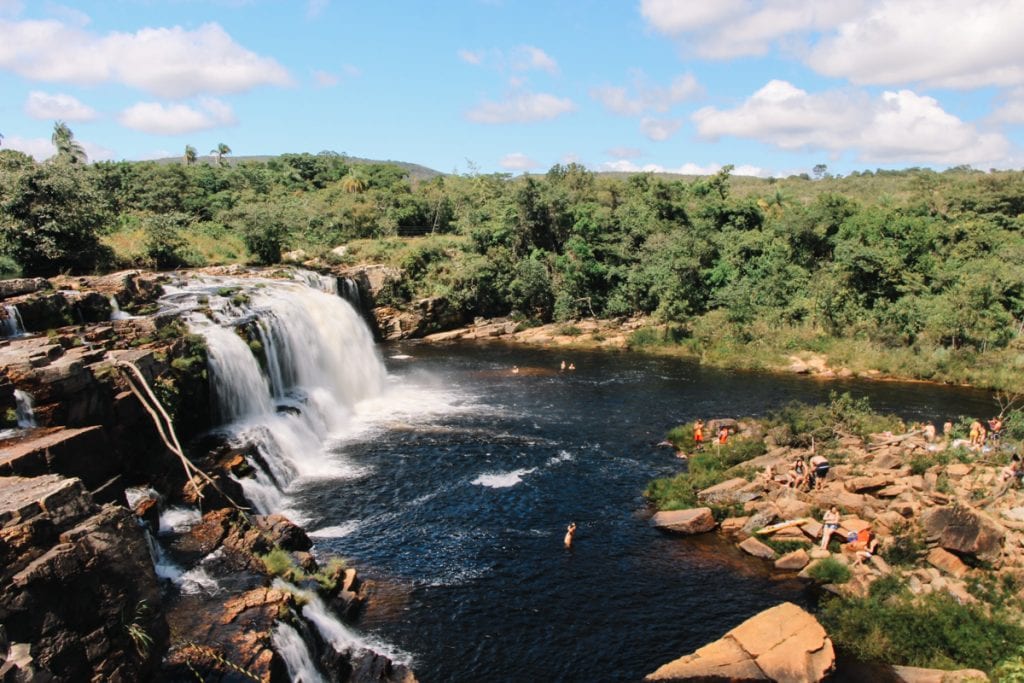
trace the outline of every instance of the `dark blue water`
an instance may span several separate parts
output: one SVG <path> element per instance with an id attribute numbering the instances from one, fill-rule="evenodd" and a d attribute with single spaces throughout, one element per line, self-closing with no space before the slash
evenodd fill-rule
<path id="1" fill-rule="evenodd" d="M 450 404 L 430 419 L 400 419 L 383 431 L 340 448 L 347 459 L 370 470 L 363 479 L 306 484 L 296 499 L 315 527 L 342 526 L 335 538 L 317 538 L 318 548 L 341 554 L 377 583 L 376 595 L 360 626 L 413 655 L 415 671 L 422 681 L 632 681 L 720 636 L 746 618 L 785 599 L 806 605 L 809 598 L 801 582 L 773 578 L 764 566 L 711 535 L 692 540 L 663 535 L 649 528 L 642 492 L 649 479 L 679 472 L 680 463 L 669 449 L 654 446 L 672 426 L 696 418 L 759 416 L 790 401 L 820 402 L 834 389 L 869 397 L 876 408 L 939 423 L 958 414 L 990 415 L 995 405 L 984 392 L 914 384 L 847 381 L 823 382 L 801 377 L 719 371 L 678 360 L 611 353 L 563 353 L 499 346 L 387 347 L 383 355 L 409 354 L 412 359 L 386 361 L 399 386 L 432 386 Z M 572 520 L 580 526 L 573 550 L 563 548 L 564 527 Z M 563 356 L 576 364 L 576 372 L 557 372 Z"/>

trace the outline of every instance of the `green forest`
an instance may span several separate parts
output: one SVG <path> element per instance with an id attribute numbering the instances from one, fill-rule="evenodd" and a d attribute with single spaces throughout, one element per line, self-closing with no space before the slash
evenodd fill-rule
<path id="1" fill-rule="evenodd" d="M 57 155 L 42 163 L 14 150 L 0 150 L 0 276 L 88 273 L 134 267 L 163 269 L 238 262 L 270 265 L 294 249 L 328 264 L 385 263 L 402 268 L 405 276 L 387 292 L 387 303 L 398 305 L 425 296 L 444 296 L 471 316 L 514 316 L 525 324 L 648 315 L 652 327 L 636 337 L 636 345 L 675 347 L 709 361 L 757 367 L 767 355 L 803 351 L 821 352 L 849 367 L 872 367 L 900 376 L 1019 389 L 1024 360 L 1024 172 L 955 168 L 942 172 L 922 169 L 862 171 L 834 178 L 822 164 L 810 175 L 765 179 L 731 176 L 731 166 L 710 177 L 594 173 L 577 164 L 553 166 L 546 174 L 514 177 L 504 174 L 416 175 L 398 165 L 357 161 L 336 153 L 288 154 L 261 160 L 234 160 L 223 143 L 204 160 L 190 146 L 179 161 L 88 163 L 69 129 L 59 122 L 53 131 Z"/>

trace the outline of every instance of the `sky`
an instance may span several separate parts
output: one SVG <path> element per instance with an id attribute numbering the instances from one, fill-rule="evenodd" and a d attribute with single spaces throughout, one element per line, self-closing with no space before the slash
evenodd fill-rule
<path id="1" fill-rule="evenodd" d="M 1021 169 L 1024 157 L 1024 0 L 378 0 L 374 2 L 339 0 L 0 0 L 0 145 L 44 159 L 54 154 L 50 139 L 55 120 L 66 121 L 93 161 L 181 156 L 187 144 L 203 155 L 223 142 L 238 156 L 330 151 L 365 158 L 409 161 L 447 173 L 544 172 L 554 164 L 575 162 L 597 171 L 644 171 L 706 174 L 732 163 L 736 174 L 783 177 L 825 164 L 833 175 L 880 168 L 971 166 L 978 169 Z"/>

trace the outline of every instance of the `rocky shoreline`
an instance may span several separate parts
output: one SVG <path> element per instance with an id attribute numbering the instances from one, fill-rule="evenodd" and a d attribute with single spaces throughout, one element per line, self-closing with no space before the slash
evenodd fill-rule
<path id="1" fill-rule="evenodd" d="M 948 595 L 959 604 L 992 609 L 979 585 L 1024 586 L 1024 490 L 1005 487 L 995 452 L 977 453 L 913 432 L 905 434 L 874 434 L 865 439 L 849 434 L 841 435 L 829 455 L 833 466 L 820 489 L 799 490 L 764 472 L 785 473 L 795 458 L 809 458 L 811 449 L 778 446 L 727 471 L 724 480 L 697 493 L 701 507 L 655 514 L 650 523 L 672 534 L 718 533 L 732 542 L 755 562 L 767 564 L 776 572 L 818 582 L 827 581 L 814 568 L 828 562 L 842 566 L 845 579 L 820 585 L 824 592 L 857 599 L 869 596 L 875 583 L 886 578 L 906 591 L 913 601 L 932 594 Z M 744 680 L 778 679 L 762 666 L 758 675 L 748 660 L 758 662 L 758 649 L 744 648 L 749 657 L 740 656 L 733 636 L 728 636 L 652 673 L 648 680 L 705 680 L 704 676 Z M 833 668 L 816 659 L 820 638 L 792 637 L 787 663 L 810 661 L 782 680 L 822 680 Z M 937 680 L 948 681 L 989 680 L 981 670 L 937 671 L 895 667 L 889 680 L 910 681 Z M 822 514 L 835 505 L 842 515 L 829 549 L 821 549 Z M 857 556 L 858 544 L 844 542 L 869 528 L 879 541 L 879 549 L 869 557 Z M 785 631 L 793 618 L 764 613 L 760 630 L 773 638 Z M 751 438 L 761 438 L 763 430 L 740 423 Z M 712 508 L 732 512 L 717 522 Z M 885 560 L 885 556 L 900 558 L 898 567 Z"/>

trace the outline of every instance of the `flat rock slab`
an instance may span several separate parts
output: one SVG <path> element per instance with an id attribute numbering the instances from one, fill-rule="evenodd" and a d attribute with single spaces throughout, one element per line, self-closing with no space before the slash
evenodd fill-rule
<path id="1" fill-rule="evenodd" d="M 58 475 L 44 475 L 37 477 L 0 477 L 0 528 L 19 523 L 40 515 L 48 515 L 57 524 L 85 513 L 91 506 L 92 501 L 79 480 L 65 478 Z"/>
<path id="2" fill-rule="evenodd" d="M 688 655 L 665 665 L 646 677 L 645 680 L 726 680 L 755 681 L 768 680 L 793 682 L 820 681 L 832 670 L 835 660 L 833 646 L 825 631 L 813 616 L 794 604 L 787 602 L 767 610 L 749 619 L 727 633 L 723 638 Z"/>
<path id="3" fill-rule="evenodd" d="M 754 538 L 750 537 L 739 544 L 739 548 L 750 555 L 764 559 L 774 559 L 775 555 L 775 551 L 770 547 Z"/>
<path id="4" fill-rule="evenodd" d="M 898 681 L 905 683 L 976 683 L 989 680 L 988 676 L 982 671 L 973 669 L 967 669 L 952 671 L 903 666 L 893 666 L 892 671 Z"/>
<path id="5" fill-rule="evenodd" d="M 957 578 L 962 578 L 969 572 L 969 567 L 957 556 L 939 547 L 931 549 L 926 558 L 929 564 Z"/>
<path id="6" fill-rule="evenodd" d="M 64 429 L 42 433 L 38 438 L 27 438 L 5 447 L 0 458 L 0 476 L 35 476 L 52 473 L 81 477 L 90 488 L 101 484 L 112 476 L 111 463 L 101 456 L 110 449 L 103 427 L 97 426 Z"/>
<path id="7" fill-rule="evenodd" d="M 711 509 L 704 507 L 684 510 L 658 512 L 651 518 L 651 524 L 662 530 L 682 534 L 696 534 L 703 533 L 713 530 L 716 525 Z"/>
<path id="8" fill-rule="evenodd" d="M 798 549 L 780 557 L 775 563 L 775 568 L 780 570 L 793 571 L 800 571 L 811 561 L 807 551 L 803 549 Z"/>

